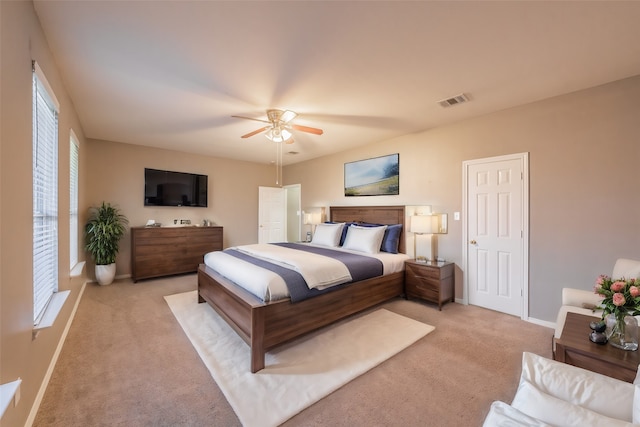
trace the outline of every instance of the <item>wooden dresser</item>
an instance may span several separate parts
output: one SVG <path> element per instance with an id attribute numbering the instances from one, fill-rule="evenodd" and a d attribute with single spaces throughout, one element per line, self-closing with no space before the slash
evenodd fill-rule
<path id="1" fill-rule="evenodd" d="M 184 273 L 196 272 L 199 265 L 203 262 L 203 258 L 206 253 L 223 249 L 223 227 L 215 226 L 207 227 L 131 227 L 131 254 L 132 278 L 134 282 L 142 279 Z"/>

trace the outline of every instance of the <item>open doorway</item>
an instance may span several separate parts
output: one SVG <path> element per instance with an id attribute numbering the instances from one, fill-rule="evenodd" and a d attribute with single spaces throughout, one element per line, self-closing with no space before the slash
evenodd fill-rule
<path id="1" fill-rule="evenodd" d="M 302 240 L 302 223 L 301 200 L 301 184 L 295 184 L 293 185 L 288 185 L 283 187 L 285 191 L 286 219 L 286 240 L 289 242 L 297 242 Z"/>

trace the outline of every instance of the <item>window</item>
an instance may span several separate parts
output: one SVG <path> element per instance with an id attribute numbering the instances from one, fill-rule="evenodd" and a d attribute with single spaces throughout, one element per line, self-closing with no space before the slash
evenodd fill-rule
<path id="1" fill-rule="evenodd" d="M 78 243 L 78 179 L 79 145 L 75 134 L 71 130 L 70 145 L 70 241 L 70 268 L 72 271 L 78 262 L 78 256 L 79 252 Z"/>
<path id="2" fill-rule="evenodd" d="M 52 296 L 58 289 L 58 231 L 57 223 L 58 203 L 57 199 L 58 147 L 58 114 L 59 106 L 40 67 L 34 61 L 33 69 L 33 252 L 34 324 L 38 324 Z"/>

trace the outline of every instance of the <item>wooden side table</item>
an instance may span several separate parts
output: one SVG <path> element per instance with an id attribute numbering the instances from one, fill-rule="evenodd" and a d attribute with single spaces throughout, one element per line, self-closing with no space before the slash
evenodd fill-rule
<path id="1" fill-rule="evenodd" d="M 626 351 L 607 344 L 595 344 L 589 340 L 590 329 L 589 323 L 599 318 L 569 312 L 567 315 L 561 337 L 556 342 L 555 360 L 625 381 L 633 383 L 635 378 L 640 360 L 640 351 Z"/>
<path id="2" fill-rule="evenodd" d="M 423 262 L 412 260 L 405 261 L 405 292 L 407 299 L 410 297 L 420 298 L 424 300 L 438 304 L 439 311 L 442 309 L 443 302 L 454 301 L 454 263 L 448 262 L 435 263 Z"/>

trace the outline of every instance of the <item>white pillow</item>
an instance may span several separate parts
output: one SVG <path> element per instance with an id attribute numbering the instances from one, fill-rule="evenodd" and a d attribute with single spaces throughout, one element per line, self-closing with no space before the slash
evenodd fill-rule
<path id="1" fill-rule="evenodd" d="M 528 381 L 524 381 L 519 386 L 511 406 L 532 417 L 556 426 L 579 427 L 589 426 L 626 427 L 632 426 L 631 423 L 617 419 L 608 417 L 575 404 L 570 403 L 547 394 L 539 390 Z M 620 402 L 618 402 L 616 395 L 610 395 L 602 393 L 599 398 L 606 401 L 613 407 L 620 408 Z"/>
<path id="2" fill-rule="evenodd" d="M 483 427 L 551 427 L 550 425 L 523 413 L 503 402 L 499 401 L 496 401 L 492 403 L 490 410 L 483 423 Z"/>
<path id="3" fill-rule="evenodd" d="M 523 352 L 521 382 L 529 382 L 542 392 L 606 416 L 631 422 L 634 396 L 634 386 L 626 382 L 570 365 L 545 358 L 529 352 Z M 611 400 L 602 396 L 615 396 L 615 404 L 612 404 Z"/>
<path id="4" fill-rule="evenodd" d="M 344 227 L 344 223 L 339 223 L 333 224 L 323 223 L 317 225 L 311 243 L 326 246 L 337 247 L 339 244 L 342 232 L 342 228 Z"/>
<path id="5" fill-rule="evenodd" d="M 343 248 L 368 253 L 379 253 L 385 230 L 386 230 L 387 226 L 373 227 L 366 227 L 351 225 L 348 229 Z"/>

